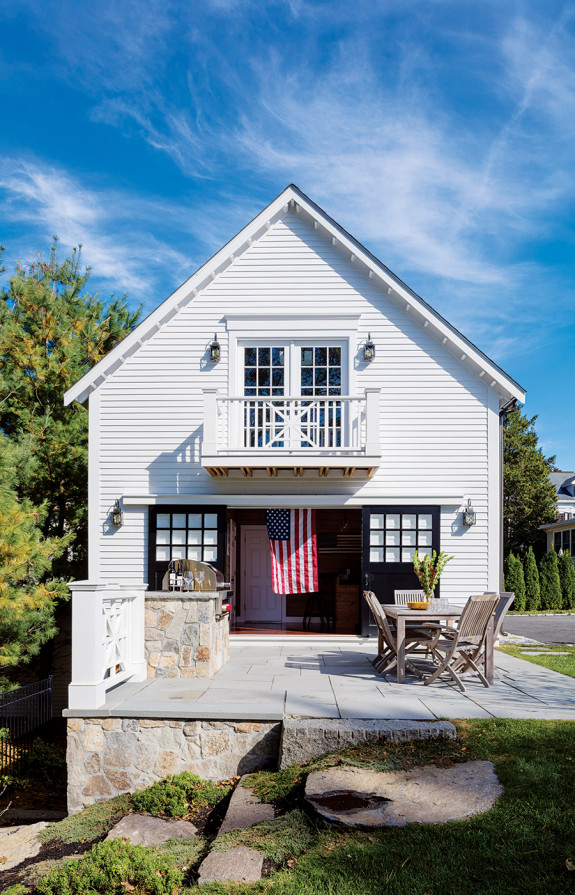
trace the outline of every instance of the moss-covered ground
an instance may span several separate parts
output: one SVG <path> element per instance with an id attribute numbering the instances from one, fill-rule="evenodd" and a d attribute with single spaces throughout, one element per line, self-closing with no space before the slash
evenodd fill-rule
<path id="1" fill-rule="evenodd" d="M 271 874 L 254 885 L 205 884 L 202 888 L 203 895 L 270 893 L 277 895 L 464 895 L 561 895 L 575 891 L 575 722 L 526 720 L 474 720 L 458 723 L 458 741 L 418 742 L 400 745 L 373 744 L 332 754 L 307 765 L 276 773 L 260 772 L 250 779 L 262 797 L 274 802 L 279 812 L 275 820 L 221 838 L 214 847 L 242 844 L 260 848 L 268 860 Z M 363 765 L 385 771 L 429 763 L 446 765 L 469 759 L 492 760 L 505 791 L 491 811 L 473 819 L 437 825 L 417 825 L 366 832 L 320 827 L 304 810 L 301 799 L 307 774 L 318 767 L 341 763 Z M 46 843 L 71 842 L 75 834 L 91 835 L 104 828 L 123 806 L 117 803 L 107 809 L 101 804 L 46 830 Z M 184 872 L 184 886 L 178 895 L 188 895 L 197 890 L 196 871 L 206 851 L 214 845 L 208 835 L 192 843 L 167 843 L 159 850 Z M 16 880 L 33 893 L 35 880 L 31 873 Z M 145 895 L 146 889 L 138 889 L 135 895 Z"/>

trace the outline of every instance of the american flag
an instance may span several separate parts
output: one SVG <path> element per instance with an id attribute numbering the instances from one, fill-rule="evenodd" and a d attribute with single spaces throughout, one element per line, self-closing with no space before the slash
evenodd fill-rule
<path id="1" fill-rule="evenodd" d="M 309 593 L 318 591 L 318 577 L 315 520 L 315 510 L 307 509 L 269 509 L 267 513 L 267 526 L 271 552 L 273 592 L 279 594 Z"/>

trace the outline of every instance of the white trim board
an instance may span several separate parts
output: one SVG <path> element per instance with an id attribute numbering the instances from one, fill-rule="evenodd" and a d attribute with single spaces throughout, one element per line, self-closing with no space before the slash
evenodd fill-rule
<path id="1" fill-rule="evenodd" d="M 462 506 L 464 499 L 463 495 L 411 495 L 387 493 L 376 497 L 352 497 L 334 494 L 328 495 L 307 494 L 299 492 L 293 495 L 261 494 L 254 495 L 208 494 L 166 495 L 126 495 L 122 497 L 122 502 L 125 507 L 137 507 L 173 504 L 178 505 L 204 504 L 209 505 L 223 505 L 235 508 L 263 508 L 274 507 L 297 508 L 303 506 L 313 508 L 336 507 L 336 508 L 386 504 L 419 505 L 436 505 L 454 507 Z"/>
<path id="2" fill-rule="evenodd" d="M 272 202 L 157 308 L 98 363 L 66 392 L 64 402 L 68 404 L 75 400 L 83 403 L 95 389 L 148 339 L 204 288 L 226 269 L 274 223 L 291 210 L 313 225 L 318 233 L 378 286 L 386 296 L 403 307 L 404 312 L 419 323 L 464 364 L 496 390 L 503 403 L 513 397 L 523 403 L 525 399 L 525 391 L 516 382 L 412 290 L 294 185 L 290 185 Z"/>

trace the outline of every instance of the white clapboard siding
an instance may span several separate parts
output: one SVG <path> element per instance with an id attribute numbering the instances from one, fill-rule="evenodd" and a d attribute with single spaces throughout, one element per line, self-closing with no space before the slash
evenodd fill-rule
<path id="1" fill-rule="evenodd" d="M 397 494 L 461 495 L 472 500 L 479 524 L 467 532 L 460 529 L 461 507 L 443 506 L 441 520 L 442 547 L 457 556 L 448 567 L 442 584 L 443 594 L 462 599 L 467 591 L 495 589 L 496 583 L 488 573 L 488 515 L 496 512 L 489 491 L 489 474 L 498 476 L 497 456 L 488 457 L 489 432 L 497 425 L 496 412 L 489 405 L 489 387 L 356 267 L 292 211 L 272 227 L 118 367 L 99 388 L 99 443 L 91 446 L 98 472 L 99 520 L 90 531 L 98 540 L 92 556 L 91 577 L 128 583 L 147 579 L 147 508 L 126 506 L 124 526 L 109 532 L 105 517 L 115 498 L 125 495 L 188 495 L 192 504 L 195 494 L 233 495 L 282 493 L 337 494 L 361 506 L 363 500 L 402 503 Z M 229 345 L 224 318 L 226 314 L 251 313 L 266 318 L 270 313 L 304 315 L 359 314 L 357 343 L 350 346 L 353 394 L 362 394 L 367 387 L 381 388 L 381 466 L 371 480 L 338 481 L 308 477 L 301 480 L 212 480 L 200 464 L 203 417 L 203 388 L 215 388 L 228 395 Z M 376 346 L 376 358 L 369 366 L 359 362 L 361 346 L 369 331 Z M 208 346 L 216 331 L 222 347 L 222 360 L 214 366 L 207 359 Z M 290 336 L 289 323 L 284 321 L 279 332 L 270 327 L 269 338 Z"/>

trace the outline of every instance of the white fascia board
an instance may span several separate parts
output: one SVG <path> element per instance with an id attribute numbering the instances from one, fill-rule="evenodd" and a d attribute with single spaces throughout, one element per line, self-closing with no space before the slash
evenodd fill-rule
<path id="1" fill-rule="evenodd" d="M 283 214 L 292 199 L 298 199 L 298 192 L 290 185 L 273 201 L 162 303 L 96 365 L 68 390 L 63 397 L 66 406 L 75 401 L 84 401 L 89 395 L 91 390 L 99 385 L 97 381 L 100 377 L 104 379 L 116 362 L 120 362 L 162 326 L 166 318 L 178 310 L 180 306 L 188 302 L 194 290 L 198 291 L 209 283 L 220 269 L 228 266 L 247 246 L 248 240 L 253 240 L 260 231 L 267 232 L 266 224 Z"/>
<path id="2" fill-rule="evenodd" d="M 403 493 L 387 493 L 377 496 L 362 497 L 345 494 L 318 495 L 313 493 L 299 493 L 293 494 L 267 494 L 245 495 L 220 493 L 179 495 L 122 495 L 122 504 L 127 507 L 204 504 L 209 505 L 224 505 L 234 508 L 267 508 L 272 507 L 297 508 L 303 506 L 314 508 L 327 508 L 358 507 L 370 505 L 392 504 L 460 507 L 463 502 L 463 495 L 423 495 L 419 494 L 408 496 Z"/>

